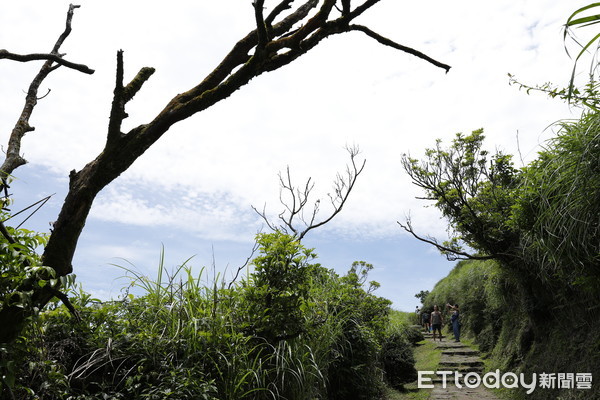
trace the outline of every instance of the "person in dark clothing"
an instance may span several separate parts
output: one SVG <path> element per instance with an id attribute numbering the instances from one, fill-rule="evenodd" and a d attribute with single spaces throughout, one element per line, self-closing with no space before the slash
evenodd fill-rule
<path id="1" fill-rule="evenodd" d="M 447 304 L 447 306 L 451 311 L 452 309 L 452 314 L 451 319 L 452 327 L 455 339 L 455 343 L 460 341 L 460 322 L 459 318 L 460 314 L 459 305 L 457 304 L 453 305 Z"/>
<path id="2" fill-rule="evenodd" d="M 426 332 L 428 332 L 430 329 L 430 315 L 428 312 L 424 311 L 421 315 L 421 321 L 422 325 Z"/>

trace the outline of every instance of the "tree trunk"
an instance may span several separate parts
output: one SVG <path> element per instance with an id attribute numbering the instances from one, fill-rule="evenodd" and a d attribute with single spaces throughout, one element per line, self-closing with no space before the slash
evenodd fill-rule
<path id="1" fill-rule="evenodd" d="M 116 81 L 105 148 L 102 153 L 79 172 L 71 171 L 69 190 L 42 257 L 43 264 L 53 268 L 59 278 L 73 272 L 72 261 L 79 238 L 96 195 L 107 185 L 121 174 L 174 124 L 208 108 L 231 95 L 258 75 L 283 67 L 309 51 L 330 35 L 353 31 L 361 31 L 384 45 L 412 54 L 448 71 L 450 67 L 436 61 L 417 51 L 397 44 L 360 25 L 350 25 L 351 21 L 379 2 L 379 0 L 367 0 L 353 10 L 346 9 L 343 16 L 334 17 L 330 16 L 337 0 L 307 0 L 281 18 L 282 11 L 292 8 L 291 1 L 283 1 L 264 18 L 263 1 L 255 2 L 256 29 L 240 40 L 218 66 L 197 86 L 184 93 L 175 96 L 151 122 L 137 127 L 126 133 L 121 132 L 121 123 L 126 118 L 125 105 L 131 100 L 154 71 L 152 68 L 143 68 L 129 84 L 123 85 L 123 60 L 122 51 L 118 51 Z M 37 310 L 41 310 L 56 293 L 56 288 L 44 287 L 35 289 L 32 306 L 25 309 L 5 306 L 0 312 L 0 343 L 8 343 L 15 339 L 30 316 Z M 51 55 L 43 55 L 50 70 L 56 69 L 52 62 L 75 68 L 75 64 L 68 65 L 57 57 L 55 50 Z M 8 150 L 15 150 L 18 156 L 22 135 L 15 138 L 16 143 Z M 29 61 L 13 55 L 13 59 L 19 61 Z M 16 290 L 32 289 L 23 287 Z"/>

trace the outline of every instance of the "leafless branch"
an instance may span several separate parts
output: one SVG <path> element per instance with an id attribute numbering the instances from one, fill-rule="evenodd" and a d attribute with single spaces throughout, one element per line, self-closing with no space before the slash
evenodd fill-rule
<path id="1" fill-rule="evenodd" d="M 62 54 L 42 53 L 35 53 L 22 55 L 18 54 L 12 53 L 5 49 L 0 49 L 0 59 L 6 59 L 21 62 L 37 61 L 42 60 L 51 61 L 55 63 L 81 72 L 87 74 L 92 74 L 96 71 L 85 65 L 74 63 L 64 59 Z"/>
<path id="2" fill-rule="evenodd" d="M 381 0 L 366 0 L 346 14 L 332 13 L 337 0 L 301 0 L 284 18 L 283 11 L 292 7 L 293 1 L 281 0 L 264 20 L 264 0 L 254 0 L 257 27 L 238 41 L 218 65 L 194 87 L 173 97 L 153 119 L 126 132 L 121 132 L 121 123 L 126 116 L 125 105 L 154 71 L 149 68 L 143 69 L 129 85 L 123 86 L 123 61 L 117 61 L 117 81 L 105 148 L 79 171 L 71 170 L 68 192 L 42 256 L 43 263 L 56 271 L 58 276 L 65 276 L 72 272 L 72 261 L 78 240 L 97 194 L 125 171 L 175 124 L 207 109 L 230 96 L 257 76 L 284 67 L 311 50 L 327 37 L 351 31 L 350 23 Z M 22 137 L 35 129 L 28 124 L 37 100 L 37 92 L 41 83 L 60 63 L 50 56 L 30 85 L 24 109 L 10 137 L 6 158 L 0 169 L 7 177 L 14 169 L 27 162 L 20 155 Z M 334 210 L 331 216 L 318 224 L 316 218 L 319 207 L 315 206 L 310 217 L 300 218 L 309 225 L 297 235 L 300 239 L 309 231 L 330 221 L 342 208 L 357 178 L 365 165 L 356 164 L 352 155 L 352 165 L 343 179 L 345 184 L 339 183 L 339 198 L 333 197 Z M 0 309 L 0 320 L 23 320 L 27 313 L 15 307 Z M 76 6 L 70 5 L 65 30 L 50 53 L 60 57 L 59 48 L 71 30 L 71 19 Z M 32 303 L 41 308 L 54 296 L 45 286 L 35 293 Z M 18 328 L 0 329 L 0 342 L 14 341 Z M 293 193 L 296 198 L 295 217 L 301 217 L 297 209 L 305 193 L 300 190 Z M 288 218 L 287 229 L 297 229 L 293 221 Z"/>
<path id="3" fill-rule="evenodd" d="M 258 39 L 257 48 L 261 49 L 265 46 L 269 39 L 268 36 L 267 29 L 263 14 L 264 8 L 264 0 L 254 0 L 253 5 L 255 12 L 255 16 L 257 27 L 257 35 Z"/>
<path id="4" fill-rule="evenodd" d="M 290 171 L 288 165 L 287 170 L 287 182 L 283 180 L 281 173 L 279 174 L 280 184 L 280 202 L 286 209 L 289 214 L 286 218 L 285 215 L 285 211 L 279 214 L 278 218 L 283 221 L 285 225 L 295 235 L 299 234 L 297 230 L 293 225 L 295 217 L 302 212 L 308 201 L 309 196 L 314 187 L 314 183 L 310 177 L 307 181 L 303 190 L 294 187 L 292 183 Z M 283 199 L 283 192 L 291 194 L 291 206 Z"/>
<path id="5" fill-rule="evenodd" d="M 238 267 L 232 279 L 229 283 L 228 285 L 228 289 L 231 289 L 232 285 L 234 284 L 242 270 L 243 270 L 249 265 L 250 261 L 254 258 L 254 254 L 255 254 L 259 247 L 259 243 L 255 241 L 255 242 L 252 249 L 250 254 L 245 261 L 240 267 Z"/>
<path id="6" fill-rule="evenodd" d="M 444 254 L 449 261 L 464 260 L 488 260 L 496 258 L 491 256 L 483 256 L 473 255 L 466 252 L 455 249 L 450 248 L 446 246 L 439 244 L 435 238 L 429 237 L 425 238 L 420 236 L 415 233 L 411 223 L 410 219 L 407 218 L 406 224 L 402 224 L 401 222 L 397 221 L 398 224 L 407 232 L 417 239 L 421 241 L 429 244 L 435 247 L 443 254 Z"/>
<path id="7" fill-rule="evenodd" d="M 88 74 L 93 74 L 94 70 L 82 64 L 77 64 L 63 59 L 65 54 L 58 53 L 59 50 L 63 43 L 72 31 L 72 20 L 75 9 L 81 6 L 70 4 L 67 16 L 65 29 L 59 37 L 50 53 L 36 53 L 24 55 L 15 54 L 3 49 L 0 50 L 0 59 L 7 59 L 20 62 L 25 62 L 39 60 L 46 60 L 48 65 L 48 69 L 52 71 L 61 65 Z M 52 66 L 53 62 L 59 65 Z"/>
<path id="8" fill-rule="evenodd" d="M 291 8 L 291 4 L 294 0 L 282 0 L 271 12 L 267 17 L 265 20 L 265 24 L 270 28 L 273 22 L 284 10 L 289 9 Z"/>
<path id="9" fill-rule="evenodd" d="M 448 73 L 451 68 L 449 65 L 440 62 L 415 49 L 399 44 L 379 34 L 364 26 L 360 25 L 350 25 L 348 29 L 362 32 L 382 44 L 396 49 L 407 53 L 422 59 L 440 68 L 442 68 Z"/>
<path id="10" fill-rule="evenodd" d="M 366 159 L 363 160 L 361 166 L 357 166 L 355 158 L 360 152 L 359 148 L 357 146 L 345 148 L 350 153 L 351 162 L 351 166 L 347 166 L 346 177 L 343 177 L 338 173 L 334 186 L 335 195 L 329 195 L 334 210 L 329 217 L 316 224 L 312 223 L 298 236 L 300 240 L 311 230 L 324 225 L 332 220 L 341 211 L 347 200 L 359 176 L 362 172 L 366 164 Z M 310 221 L 314 221 L 318 208 L 316 208 Z"/>
<path id="11" fill-rule="evenodd" d="M 262 211 L 259 211 L 255 206 L 251 205 L 252 209 L 262 218 L 267 225 L 270 230 L 275 231 L 278 229 L 276 225 L 271 223 L 269 219 L 266 215 L 266 204 L 265 204 Z"/>
<path id="12" fill-rule="evenodd" d="M 136 94 L 155 71 L 153 68 L 146 67 L 142 68 L 130 83 L 125 86 L 123 85 L 124 71 L 123 50 L 117 51 L 117 65 L 116 80 L 109 122 L 107 138 L 107 145 L 110 146 L 123 136 L 121 129 L 122 122 L 128 116 L 125 110 L 125 106 Z"/>
<path id="13" fill-rule="evenodd" d="M 308 217 L 304 217 L 310 194 L 314 187 L 314 183 L 310 177 L 302 189 L 295 187 L 292 183 L 289 167 L 285 178 L 279 173 L 280 187 L 280 202 L 285 208 L 278 216 L 282 223 L 278 225 L 270 221 L 265 212 L 266 206 L 261 213 L 256 208 L 252 207 L 272 231 L 278 230 L 296 236 L 300 241 L 310 231 L 324 225 L 332 220 L 343 208 L 355 184 L 358 177 L 362 172 L 366 163 L 364 159 L 360 165 L 356 163 L 356 157 L 360 152 L 358 147 L 347 147 L 351 160 L 351 165 L 347 167 L 345 176 L 338 173 L 333 185 L 334 194 L 328 194 L 333 210 L 329 216 L 319 222 L 315 222 L 320 209 L 320 198 L 315 201 Z M 305 227 L 301 230 L 297 225 L 298 218 Z M 284 199 L 283 193 L 288 193 L 288 200 Z"/>
<path id="14" fill-rule="evenodd" d="M 0 169 L 5 175 L 10 175 L 18 167 L 27 163 L 20 153 L 22 139 L 27 132 L 34 131 L 35 128 L 29 125 L 29 121 L 38 100 L 38 91 L 45 78 L 59 65 L 64 65 L 88 73 L 93 73 L 92 69 L 86 72 L 86 68 L 81 68 L 62 59 L 63 55 L 59 53 L 59 49 L 71 31 L 71 23 L 74 10 L 80 6 L 71 4 L 67 13 L 66 24 L 65 30 L 59 37 L 53 47 L 52 51 L 49 54 L 40 56 L 34 54 L 32 59 L 47 59 L 38 73 L 34 78 L 30 85 L 26 96 L 25 105 L 10 136 L 5 159 Z M 5 50 L 0 50 L 0 58 L 6 58 L 21 61 L 27 61 L 28 56 L 20 56 L 12 54 Z M 25 57 L 25 60 L 19 60 L 20 57 Z"/>

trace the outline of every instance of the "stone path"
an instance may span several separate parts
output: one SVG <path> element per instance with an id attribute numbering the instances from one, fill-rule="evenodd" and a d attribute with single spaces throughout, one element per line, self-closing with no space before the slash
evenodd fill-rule
<path id="1" fill-rule="evenodd" d="M 472 372 L 471 377 L 475 378 L 476 373 L 479 377 L 483 376 L 483 369 L 484 365 L 478 351 L 474 350 L 459 342 L 455 342 L 449 337 L 444 337 L 441 342 L 436 340 L 437 348 L 442 350 L 442 354 L 436 375 L 432 377 L 432 381 L 434 388 L 431 393 L 430 400 L 444 400 L 448 399 L 463 400 L 475 399 L 488 400 L 498 400 L 498 397 L 493 394 L 482 385 L 475 388 L 471 388 L 465 385 L 465 376 Z M 424 333 L 425 338 L 431 341 L 432 337 L 430 333 Z M 456 383 L 456 377 L 458 377 L 458 386 Z"/>

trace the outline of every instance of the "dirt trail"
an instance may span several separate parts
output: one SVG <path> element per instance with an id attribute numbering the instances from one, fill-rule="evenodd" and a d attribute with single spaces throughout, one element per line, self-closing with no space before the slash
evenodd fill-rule
<path id="1" fill-rule="evenodd" d="M 445 376 L 438 374 L 432 376 L 432 381 L 434 388 L 431 393 L 430 400 L 444 400 L 448 399 L 465 400 L 473 399 L 488 400 L 499 400 L 499 398 L 489 391 L 481 384 L 475 388 L 470 388 L 465 385 L 464 377 L 471 372 L 478 374 L 479 377 L 483 376 L 483 362 L 478 351 L 474 350 L 459 342 L 456 342 L 448 337 L 444 337 L 442 341 L 436 341 L 437 347 L 442 350 L 442 356 L 436 372 L 448 374 Z M 423 333 L 427 340 L 432 341 L 431 333 Z M 458 386 L 455 381 L 456 372 L 458 372 Z"/>

